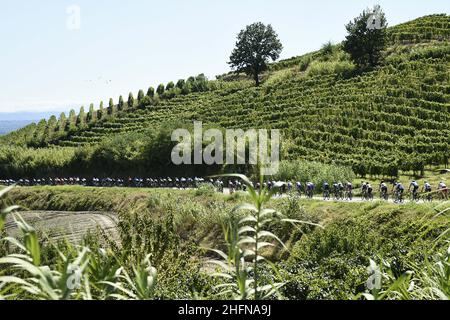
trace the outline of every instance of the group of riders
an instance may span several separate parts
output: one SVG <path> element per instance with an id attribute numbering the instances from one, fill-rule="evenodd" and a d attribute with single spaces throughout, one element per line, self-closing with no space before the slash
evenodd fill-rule
<path id="1" fill-rule="evenodd" d="M 8 186 L 12 185 L 25 186 L 56 186 L 73 185 L 99 187 L 123 187 L 146 188 L 178 188 L 183 189 L 192 188 L 196 188 L 201 184 L 207 181 L 203 178 L 153 178 L 137 178 L 139 177 L 125 179 L 119 178 L 96 178 L 96 177 L 87 179 L 78 177 L 71 177 L 69 178 L 46 178 L 36 179 L 4 180 L 0 180 L 0 185 L 4 185 Z M 215 183 L 214 179 L 207 182 Z"/>
<path id="2" fill-rule="evenodd" d="M 223 192 L 226 185 L 231 194 L 237 191 L 246 191 L 247 186 L 239 180 L 235 180 L 227 179 L 226 184 L 222 179 L 186 178 L 130 178 L 125 179 L 117 178 L 98 178 L 94 177 L 89 179 L 76 177 L 68 178 L 52 178 L 9 180 L 0 180 L 0 185 L 39 186 L 50 186 L 73 185 L 100 187 L 124 187 L 147 188 L 177 188 L 181 189 L 196 188 L 203 184 L 211 184 L 219 192 Z M 294 185 L 291 181 L 285 182 L 266 181 L 262 185 L 259 183 L 254 184 L 255 189 L 266 188 L 271 189 L 278 186 L 278 194 L 294 193 L 295 192 L 300 198 L 303 194 L 308 198 L 312 199 L 315 193 L 316 187 L 313 182 L 307 182 L 304 184 L 298 181 Z M 435 194 L 440 200 L 448 200 L 448 188 L 444 182 L 440 182 L 435 192 L 429 182 L 425 182 L 421 189 L 418 181 L 412 181 L 409 186 L 408 190 L 411 201 L 418 201 L 422 199 L 425 201 L 432 201 Z M 323 200 L 344 200 L 349 201 L 353 200 L 354 194 L 354 188 L 351 182 L 342 183 L 338 182 L 331 184 L 324 182 L 322 186 L 323 196 Z M 404 202 L 406 188 L 401 182 L 394 182 L 392 185 L 391 193 L 395 203 L 400 203 Z M 368 182 L 361 182 L 361 198 L 365 201 L 369 201 L 374 200 L 375 188 Z M 378 187 L 380 199 L 388 201 L 389 197 L 389 184 L 382 180 Z"/>
<path id="3" fill-rule="evenodd" d="M 420 190 L 420 184 L 416 181 L 412 181 L 409 186 L 408 191 L 410 194 L 410 201 L 419 201 L 421 198 L 425 201 L 433 201 L 433 195 L 437 195 L 440 200 L 448 200 L 448 189 L 445 183 L 441 181 L 438 186 L 436 192 L 433 192 L 433 189 L 431 185 L 427 180 Z M 344 184 L 340 182 L 335 183 L 331 186 L 328 182 L 324 182 L 322 187 L 323 191 L 323 199 L 326 200 L 334 199 L 332 200 L 344 200 L 351 201 L 353 198 L 354 190 L 352 182 L 347 182 Z M 391 193 L 395 203 L 402 203 L 405 199 L 405 186 L 400 182 L 395 181 L 392 185 Z M 370 201 L 375 199 L 375 190 L 371 183 L 362 181 L 361 186 L 361 199 L 364 201 Z M 383 180 L 378 186 L 378 190 L 381 200 L 389 201 L 389 185 L 384 181 Z M 312 199 L 315 187 L 313 183 L 309 182 L 306 185 L 306 196 Z M 297 183 L 297 191 L 301 194 L 301 183 Z M 422 193 L 423 197 L 419 194 Z"/>
<path id="4" fill-rule="evenodd" d="M 420 190 L 418 181 L 412 181 L 409 186 L 408 190 L 411 201 L 418 201 L 422 199 L 425 201 L 432 201 L 434 196 L 441 200 L 448 200 L 448 189 L 445 183 L 441 181 L 434 192 L 430 183 L 426 181 Z M 279 194 L 291 193 L 295 191 L 300 198 L 303 195 L 310 199 L 314 198 L 316 187 L 313 182 L 308 182 L 304 184 L 298 181 L 294 185 L 291 181 L 283 182 L 268 181 L 263 183 L 262 187 L 267 187 L 269 190 L 276 186 L 279 186 Z M 323 200 L 339 200 L 352 201 L 354 197 L 354 185 L 350 182 L 343 183 L 339 182 L 331 184 L 325 181 L 322 186 L 323 196 Z M 391 190 L 391 194 L 395 203 L 403 203 L 405 199 L 405 186 L 400 182 L 393 182 Z M 374 200 L 376 191 L 370 182 L 362 182 L 360 187 L 361 189 L 361 200 L 368 201 Z M 389 183 L 382 181 L 378 186 L 378 190 L 381 200 L 389 201 Z M 240 190 L 245 190 L 245 185 L 237 181 L 228 181 L 228 187 L 231 193 Z M 262 188 L 260 183 L 256 183 L 256 189 Z"/>

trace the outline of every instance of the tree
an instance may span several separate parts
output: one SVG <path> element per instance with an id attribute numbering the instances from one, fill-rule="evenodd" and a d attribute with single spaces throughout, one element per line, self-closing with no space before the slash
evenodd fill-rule
<path id="1" fill-rule="evenodd" d="M 134 97 L 132 93 L 133 92 L 130 92 L 128 98 L 128 108 L 133 108 L 134 106 Z"/>
<path id="2" fill-rule="evenodd" d="M 255 80 L 257 87 L 260 83 L 259 76 L 261 72 L 265 71 L 270 60 L 274 61 L 278 59 L 283 48 L 278 36 L 270 24 L 266 26 L 263 23 L 259 22 L 250 25 L 240 32 L 237 38 L 236 48 L 233 51 L 230 57 L 230 63 L 231 67 L 239 72 L 244 72 Z"/>
<path id="3" fill-rule="evenodd" d="M 143 90 L 139 90 L 138 95 L 138 102 L 140 103 L 144 97 L 145 95 Z"/>
<path id="4" fill-rule="evenodd" d="M 81 106 L 76 122 L 77 127 L 81 128 L 85 127 L 86 119 L 86 114 L 84 108 L 84 106 Z"/>
<path id="5" fill-rule="evenodd" d="M 147 92 L 147 96 L 151 98 L 153 98 L 155 94 L 155 89 L 153 87 L 149 87 L 148 91 Z"/>
<path id="6" fill-rule="evenodd" d="M 124 100 L 122 96 L 123 95 L 120 95 L 118 105 L 118 110 L 120 111 L 124 110 Z"/>
<path id="7" fill-rule="evenodd" d="M 96 121 L 97 117 L 97 113 L 95 112 L 94 105 L 95 104 L 91 103 L 89 109 L 87 121 L 90 123 L 94 123 Z"/>
<path id="8" fill-rule="evenodd" d="M 77 116 L 75 110 L 73 109 L 71 109 L 69 113 L 68 122 L 67 120 L 66 127 L 66 131 L 71 132 L 75 131 L 76 129 Z"/>
<path id="9" fill-rule="evenodd" d="M 185 85 L 185 81 L 184 79 L 180 79 L 180 81 L 179 79 L 176 85 L 176 87 L 182 90 L 183 89 Z"/>
<path id="10" fill-rule="evenodd" d="M 61 113 L 59 118 L 58 125 L 58 129 L 60 132 L 64 132 L 66 128 L 67 117 L 66 116 L 64 112 L 62 113 Z"/>
<path id="11" fill-rule="evenodd" d="M 146 96 L 143 97 L 139 102 L 139 108 L 141 109 L 145 109 L 145 107 L 151 105 L 152 101 L 150 97 L 146 95 Z"/>
<path id="12" fill-rule="evenodd" d="M 157 88 L 157 91 L 158 95 L 162 95 L 164 93 L 165 89 L 165 88 L 164 84 L 160 84 Z"/>
<path id="13" fill-rule="evenodd" d="M 33 135 L 33 139 L 31 145 L 35 147 L 39 147 L 43 146 L 43 145 L 45 138 L 47 123 L 46 119 L 43 119 L 39 121 L 36 127 L 35 131 Z"/>
<path id="14" fill-rule="evenodd" d="M 192 83 L 192 91 L 197 92 L 201 92 L 208 91 L 208 81 L 207 77 L 203 74 L 199 74 L 199 75 L 195 77 L 193 82 Z"/>
<path id="15" fill-rule="evenodd" d="M 192 90 L 192 82 L 188 81 L 187 80 L 184 85 L 182 89 L 181 88 L 181 92 L 184 96 L 185 95 L 189 94 Z"/>
<path id="16" fill-rule="evenodd" d="M 113 115 L 114 115 L 116 110 L 115 111 L 115 106 L 112 98 L 111 97 L 109 101 L 108 114 Z"/>
<path id="17" fill-rule="evenodd" d="M 168 91 L 174 88 L 175 86 L 175 85 L 172 81 L 168 83 L 166 87 L 166 91 Z"/>
<path id="18" fill-rule="evenodd" d="M 58 121 L 56 117 L 57 116 L 52 115 L 49 119 L 45 130 L 45 138 L 46 142 L 50 142 L 53 138 L 58 125 Z"/>
<path id="19" fill-rule="evenodd" d="M 98 114 L 97 118 L 100 120 L 101 119 L 103 119 L 104 115 L 104 105 L 103 101 L 101 101 L 99 107 Z"/>
<path id="20" fill-rule="evenodd" d="M 360 68 L 364 69 L 374 67 L 379 64 L 382 56 L 382 51 L 386 48 L 387 42 L 387 21 L 385 15 L 380 6 L 376 5 L 373 10 L 368 9 L 364 10 L 362 14 L 353 21 L 346 25 L 346 27 L 348 34 L 343 44 L 343 50 L 349 53 L 352 59 Z"/>

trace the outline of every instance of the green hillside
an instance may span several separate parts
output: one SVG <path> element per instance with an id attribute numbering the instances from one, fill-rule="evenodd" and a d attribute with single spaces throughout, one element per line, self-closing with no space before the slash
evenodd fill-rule
<path id="1" fill-rule="evenodd" d="M 67 159 L 55 161 L 65 166 L 74 162 L 72 158 L 81 153 L 92 154 L 103 141 L 125 135 L 130 141 L 170 123 L 199 121 L 224 128 L 277 128 L 283 131 L 282 153 L 285 160 L 302 158 L 321 162 L 331 162 L 352 167 L 356 173 L 396 175 L 398 170 L 413 170 L 419 172 L 427 165 L 447 165 L 450 157 L 450 15 L 434 15 L 421 18 L 388 29 L 390 45 L 386 51 L 383 65 L 369 72 L 359 73 L 339 45 L 333 46 L 331 52 L 322 50 L 273 64 L 263 76 L 263 84 L 257 88 L 244 76 L 231 73 L 219 77 L 214 81 L 208 81 L 201 76 L 167 85 L 164 93 L 146 96 L 140 95 L 133 105 L 123 104 L 95 112 L 87 111 L 61 119 L 53 118 L 24 128 L 1 138 L 4 150 L 0 156 L 0 171 L 18 174 L 9 164 L 16 156 L 18 150 L 27 154 L 26 162 L 56 164 L 42 159 L 53 153 Z"/>

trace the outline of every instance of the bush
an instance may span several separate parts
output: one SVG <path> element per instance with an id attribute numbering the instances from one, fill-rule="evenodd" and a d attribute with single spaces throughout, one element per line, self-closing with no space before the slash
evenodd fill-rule
<path id="1" fill-rule="evenodd" d="M 195 191 L 195 195 L 198 196 L 210 196 L 214 195 L 216 191 L 214 186 L 210 183 L 204 183 L 199 185 L 197 190 Z"/>
<path id="2" fill-rule="evenodd" d="M 165 90 L 165 86 L 162 84 L 160 84 L 157 89 L 157 91 L 158 95 L 162 95 L 163 94 Z"/>
<path id="3" fill-rule="evenodd" d="M 172 90 L 175 86 L 176 85 L 172 82 L 169 82 L 166 87 L 166 91 Z"/>
<path id="4" fill-rule="evenodd" d="M 306 72 L 308 76 L 314 76 L 335 75 L 333 74 L 342 75 L 346 75 L 350 73 L 355 70 L 355 65 L 348 61 L 326 61 L 322 62 L 316 60 L 311 63 L 308 68 Z"/>
<path id="5" fill-rule="evenodd" d="M 324 181 L 333 182 L 341 181 L 342 182 L 354 180 L 356 176 L 351 168 L 334 165 L 324 164 L 315 162 L 297 161 L 281 161 L 278 173 L 273 177 L 275 180 L 286 181 L 297 181 L 304 182 L 311 181 L 320 189 Z"/>

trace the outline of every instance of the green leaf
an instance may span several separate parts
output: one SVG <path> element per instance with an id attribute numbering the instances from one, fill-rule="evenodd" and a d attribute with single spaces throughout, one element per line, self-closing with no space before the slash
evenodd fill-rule
<path id="1" fill-rule="evenodd" d="M 283 247 L 284 248 L 287 250 L 287 248 L 281 239 L 274 234 L 268 231 L 259 231 L 257 235 L 258 238 L 270 238 L 274 239 L 280 243 Z"/>
<path id="2" fill-rule="evenodd" d="M 239 229 L 238 234 L 241 235 L 245 233 L 256 233 L 256 229 L 250 226 L 244 226 Z"/>
<path id="3" fill-rule="evenodd" d="M 254 205 L 245 203 L 240 205 L 239 205 L 234 208 L 233 211 L 234 212 L 240 211 L 243 210 L 247 210 L 255 212 L 258 212 L 258 210 Z"/>
<path id="4" fill-rule="evenodd" d="M 319 224 L 306 221 L 291 219 L 284 219 L 280 220 L 283 222 L 287 222 L 291 223 L 295 225 L 296 224 L 302 224 L 314 226 L 318 227 L 322 229 L 324 229 L 324 227 L 323 226 Z"/>
<path id="5" fill-rule="evenodd" d="M 247 244 L 252 244 L 256 243 L 256 240 L 253 238 L 249 237 L 245 237 L 238 241 L 238 245 Z"/>
<path id="6" fill-rule="evenodd" d="M 251 215 L 248 216 L 243 218 L 239 221 L 239 224 L 243 224 L 247 222 L 257 222 L 257 221 L 256 217 L 255 217 Z"/>
<path id="7" fill-rule="evenodd" d="M 0 198 L 1 198 L 15 187 L 16 186 L 11 186 L 4 188 L 1 190 L 0 191 Z"/>

